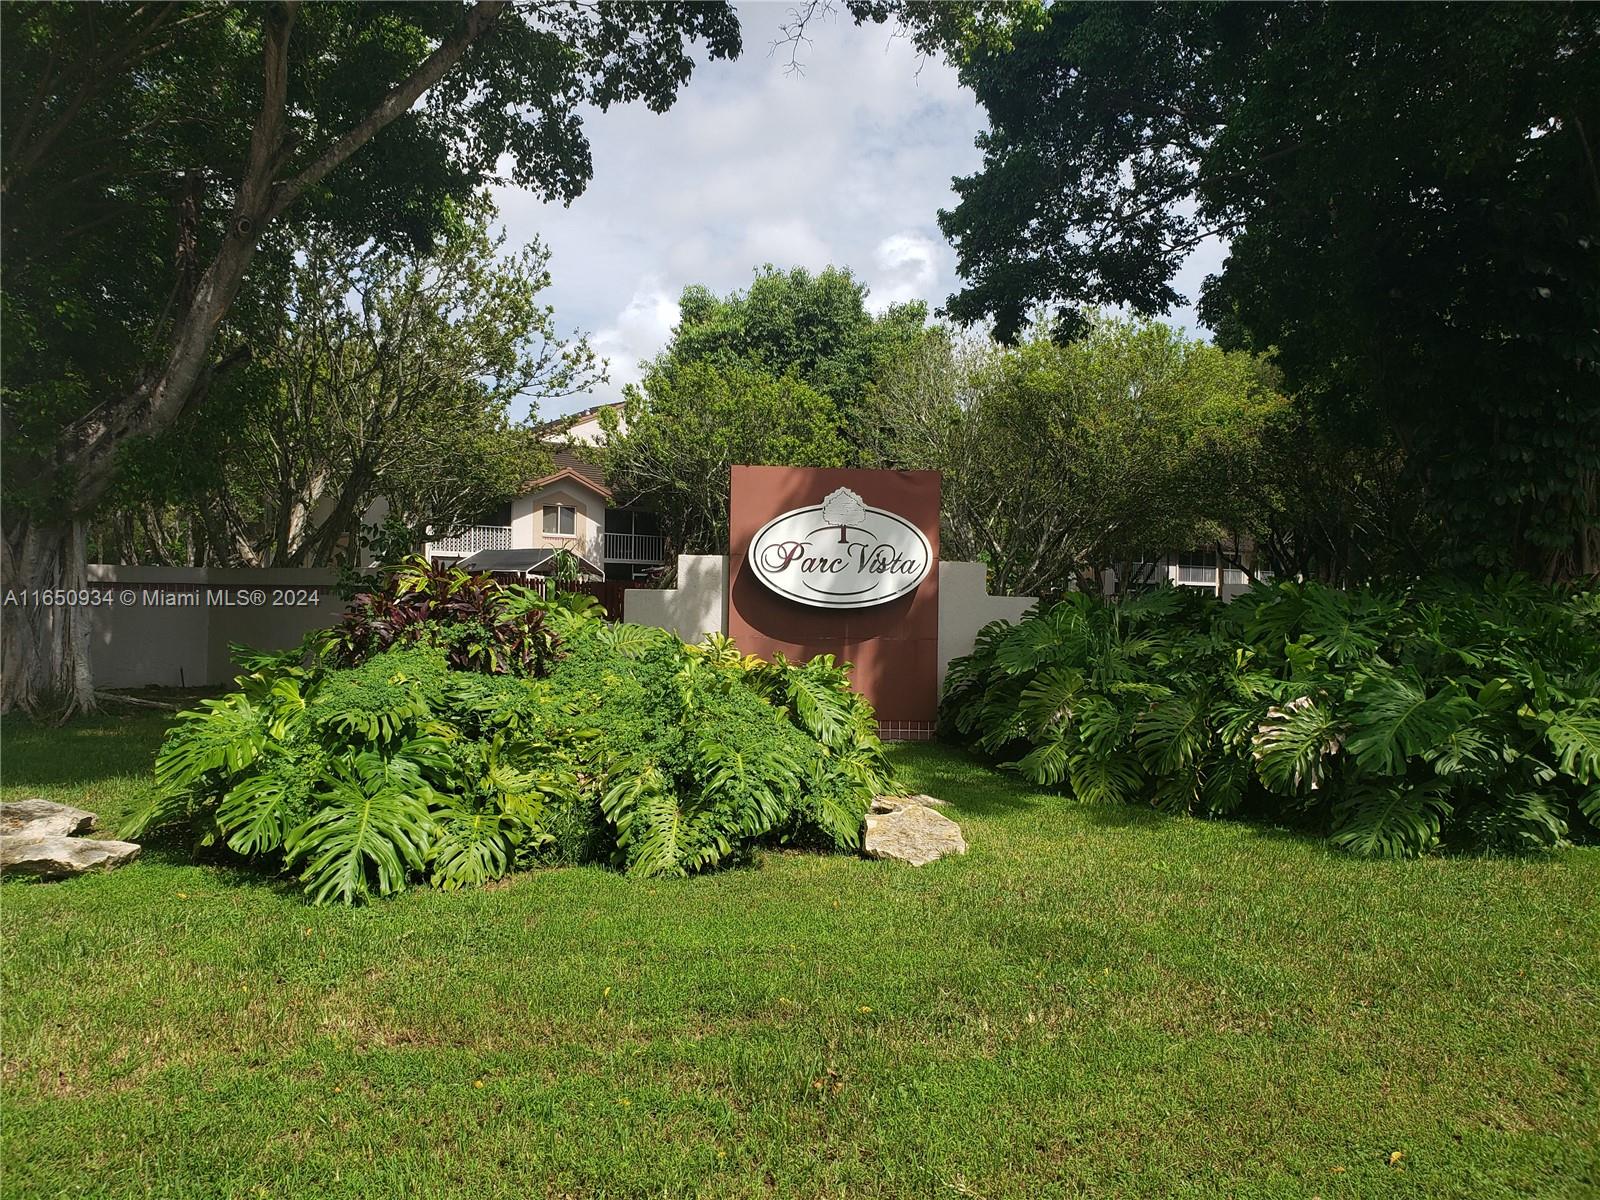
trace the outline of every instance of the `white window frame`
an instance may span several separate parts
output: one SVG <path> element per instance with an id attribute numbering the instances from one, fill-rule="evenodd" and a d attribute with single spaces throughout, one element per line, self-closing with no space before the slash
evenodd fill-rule
<path id="1" fill-rule="evenodd" d="M 561 537 L 576 537 L 576 508 L 571 505 L 553 503 L 543 505 L 543 531 L 546 536 Z M 563 530 L 562 524 L 569 526 Z"/>

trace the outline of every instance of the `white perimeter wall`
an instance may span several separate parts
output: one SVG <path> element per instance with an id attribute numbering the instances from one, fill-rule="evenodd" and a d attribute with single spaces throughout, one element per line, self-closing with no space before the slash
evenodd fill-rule
<path id="1" fill-rule="evenodd" d="M 98 687 L 195 686 L 226 684 L 238 672 L 228 655 L 230 642 L 262 650 L 286 649 L 299 643 L 307 632 L 337 623 L 347 605 L 334 593 L 335 572 L 327 569 L 220 569 L 89 565 L 90 585 L 101 594 L 109 593 L 111 602 L 92 605 L 90 664 Z"/>
<path id="2" fill-rule="evenodd" d="M 698 642 L 711 633 L 727 633 L 728 559 L 726 555 L 679 555 L 677 561 L 677 587 L 672 589 L 631 588 L 623 592 L 623 619 L 628 622 L 668 629 L 687 642 Z"/>
<path id="3" fill-rule="evenodd" d="M 624 593 L 624 620 L 669 629 L 688 642 L 698 641 L 711 632 L 727 633 L 728 556 L 682 555 L 678 559 L 678 587 L 673 589 L 630 589 Z M 1037 602 L 1035 597 L 995 597 L 987 594 L 985 565 L 972 562 L 941 562 L 939 566 L 938 683 L 941 690 L 949 661 L 972 652 L 977 632 L 993 621 L 1017 622 Z"/>
<path id="4" fill-rule="evenodd" d="M 941 694 L 949 662 L 971 653 L 975 647 L 975 637 L 983 627 L 995 621 L 1017 622 L 1038 602 L 1036 597 L 991 597 L 986 590 L 986 569 L 983 563 L 942 561 L 939 566 L 938 686 Z"/>
<path id="5" fill-rule="evenodd" d="M 230 642 L 266 651 L 296 646 L 307 632 L 337 623 L 346 605 L 334 592 L 335 572 L 325 569 L 215 569 L 90 565 L 89 578 L 96 590 L 112 592 L 112 603 L 92 606 L 91 660 L 97 687 L 198 686 L 225 684 L 238 672 L 229 655 Z M 728 559 L 717 555 L 685 555 L 678 558 L 678 587 L 671 589 L 630 589 L 624 592 L 624 619 L 667 629 L 690 643 L 727 630 Z M 944 562 L 940 563 L 939 685 L 952 658 L 971 653 L 977 633 L 993 620 L 1016 622 L 1036 601 L 1031 597 L 993 597 L 985 591 L 986 570 L 981 563 Z"/>

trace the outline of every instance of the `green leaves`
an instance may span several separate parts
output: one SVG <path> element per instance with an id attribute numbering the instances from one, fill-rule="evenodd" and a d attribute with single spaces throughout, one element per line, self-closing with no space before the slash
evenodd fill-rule
<path id="1" fill-rule="evenodd" d="M 1072 704 L 1083 686 L 1082 672 L 1074 668 L 1052 667 L 1041 671 L 1022 690 L 1020 710 L 1031 736 L 1037 738 L 1048 732 L 1064 728 L 1072 720 Z"/>
<path id="2" fill-rule="evenodd" d="M 270 711 L 253 704 L 240 693 L 217 699 L 201 700 L 197 708 L 180 713 L 155 761 L 155 779 L 163 789 L 176 792 L 193 787 L 209 772 L 217 772 L 227 779 L 236 776 L 254 762 L 272 739 Z"/>
<path id="3" fill-rule="evenodd" d="M 697 359 L 688 362 L 666 361 L 652 365 L 640 387 L 626 389 L 625 434 L 609 441 L 607 472 L 612 487 L 638 505 L 657 513 L 669 545 L 684 553 L 710 553 L 726 547 L 728 490 L 732 463 L 844 466 L 847 449 L 839 434 L 840 412 L 834 400 L 776 365 L 770 368 L 743 360 Z"/>
<path id="4" fill-rule="evenodd" d="M 847 692 L 842 694 L 836 686 L 815 676 L 802 668 L 785 672 L 786 693 L 798 724 L 826 747 L 839 747 L 844 743 L 847 732 L 852 728 L 851 713 Z"/>
<path id="5" fill-rule="evenodd" d="M 314 904 L 336 900 L 350 905 L 371 895 L 388 896 L 403 889 L 410 873 L 423 871 L 431 843 L 432 827 L 428 808 L 431 792 L 400 782 L 377 754 L 363 753 L 332 762 L 315 795 L 320 810 L 290 833 L 285 842 L 286 866 L 300 868 L 300 878 Z"/>
<path id="6" fill-rule="evenodd" d="M 1407 575 L 1437 566 L 1507 566 L 1576 579 L 1594 571 L 1596 300 L 1600 207 L 1575 181 L 1576 165 L 1593 161 L 1588 123 L 1549 115 L 1600 112 L 1593 12 L 1586 6 L 1339 6 L 1269 11 L 1217 5 L 1117 6 L 1077 3 L 992 6 L 997 31 L 951 17 L 949 6 L 886 0 L 857 9 L 904 22 L 923 49 L 943 52 L 987 111 L 982 168 L 954 183 L 957 201 L 939 220 L 956 250 L 961 289 L 945 306 L 957 323 L 991 325 L 1002 340 L 1017 341 L 1041 312 L 1062 342 L 1083 337 L 1086 304 L 1164 313 L 1177 305 L 1175 248 L 1225 228 L 1233 250 L 1200 290 L 1199 310 L 1223 346 L 1269 348 L 1307 431 L 1238 472 L 1214 471 L 1213 487 L 1246 480 L 1247 512 L 1294 545 L 1285 567 L 1307 574 L 1361 572 L 1375 561 Z M 1351 625 L 1318 641 L 1319 652 L 1342 664 L 1360 660 L 1368 634 Z M 1000 453 L 1006 482 L 1023 489 L 1016 466 L 1033 455 Z M 1047 482 L 1074 499 L 1086 489 L 1051 475 Z"/>
<path id="7" fill-rule="evenodd" d="M 1291 583 L 1258 590 L 1227 606 L 1194 609 L 1166 591 L 1121 606 L 1080 594 L 1011 628 L 985 630 L 972 655 L 950 665 L 942 725 L 1042 787 L 1067 787 L 1083 801 L 1149 804 L 1173 813 L 1253 814 L 1327 830 L 1336 845 L 1353 853 L 1395 857 L 1426 853 L 1445 843 L 1516 852 L 1546 849 L 1600 829 L 1600 644 L 1589 593 L 1563 596 L 1527 583 L 1500 581 L 1482 591 L 1431 583 L 1407 593 L 1335 593 L 1320 585 Z M 1489 676 L 1461 674 L 1468 659 Z"/>
<path id="8" fill-rule="evenodd" d="M 1600 783 L 1600 700 L 1585 700 L 1569 710 L 1549 714 L 1544 722 L 1544 739 L 1557 756 L 1557 767 L 1581 784 Z"/>
<path id="9" fill-rule="evenodd" d="M 1015 769 L 1032 783 L 1052 787 L 1066 777 L 1071 749 L 1071 743 L 1063 737 L 1056 737 L 1039 744 L 1015 764 L 1004 764 Z"/>
<path id="10" fill-rule="evenodd" d="M 1442 798 L 1442 785 L 1435 783 L 1416 786 L 1370 779 L 1359 782 L 1334 807 L 1335 829 L 1330 838 L 1333 845 L 1364 857 L 1407 858 L 1424 854 L 1437 844 L 1443 817 L 1449 814 L 1451 808 Z"/>
<path id="11" fill-rule="evenodd" d="M 1282 794 L 1293 795 L 1321 784 L 1329 768 L 1329 760 L 1339 748 L 1342 726 L 1331 709 L 1303 696 L 1269 710 L 1254 738 L 1253 751 L 1261 781 L 1269 788 Z"/>
<path id="12" fill-rule="evenodd" d="M 618 781 L 606 791 L 601 801 L 602 811 L 617 831 L 617 846 L 632 874 L 651 876 L 688 873 L 684 860 L 684 815 L 664 776 L 654 764 L 626 763 Z"/>
<path id="13" fill-rule="evenodd" d="M 1139 802 L 1147 777 L 1131 754 L 1099 754 L 1087 751 L 1081 751 L 1072 757 L 1070 764 L 1070 780 L 1073 791 L 1080 798 L 1093 803 L 1132 803 Z"/>
<path id="14" fill-rule="evenodd" d="M 1207 720 L 1210 709 L 1210 698 L 1206 693 L 1198 692 L 1186 696 L 1176 697 L 1156 703 L 1138 718 L 1135 727 L 1135 743 L 1140 759 L 1154 775 L 1169 775 L 1188 769 L 1204 754 L 1211 741 Z"/>
<path id="15" fill-rule="evenodd" d="M 1346 748 L 1361 766 L 1380 775 L 1403 774 L 1409 760 L 1425 757 L 1439 749 L 1456 729 L 1473 714 L 1475 704 L 1452 685 L 1429 697 L 1416 671 L 1361 676 L 1350 695 L 1351 731 Z"/>
<path id="16" fill-rule="evenodd" d="M 876 795 L 902 791 L 883 751 L 871 707 L 849 687 L 849 666 L 824 655 L 803 665 L 742 655 L 726 639 L 691 648 L 664 630 L 606 624 L 592 610 L 562 607 L 563 658 L 542 678 L 456 670 L 429 641 L 371 656 L 357 667 L 330 667 L 330 658 L 253 657 L 246 691 L 212 702 L 179 721 L 158 763 L 164 789 L 134 828 L 188 821 L 199 835 L 253 861 L 297 871 L 313 903 L 352 902 L 390 894 L 419 877 L 444 890 L 477 886 L 539 862 L 612 860 L 633 875 L 679 876 L 730 864 L 767 840 L 846 850 L 859 844 L 866 805 Z M 415 573 L 401 573 L 395 586 L 409 592 L 433 586 Z"/>
<path id="17" fill-rule="evenodd" d="M 594 630 L 593 636 L 600 644 L 619 656 L 627 658 L 639 658 L 654 646 L 660 646 L 661 632 L 650 627 L 631 624 L 618 623 L 602 625 Z"/>
<path id="18" fill-rule="evenodd" d="M 282 759 L 267 770 L 242 780 L 224 795 L 217 809 L 216 819 L 231 850 L 248 857 L 277 852 L 284 848 L 293 829 L 304 818 L 312 783 L 305 773 L 308 764 Z"/>
<path id="19" fill-rule="evenodd" d="M 504 876 L 511 868 L 517 848 L 531 836 L 544 837 L 519 817 L 491 808 L 475 810 L 450 805 L 434 811 L 432 817 L 438 829 L 429 860 L 429 876 L 433 886 L 447 891 L 479 886 Z"/>

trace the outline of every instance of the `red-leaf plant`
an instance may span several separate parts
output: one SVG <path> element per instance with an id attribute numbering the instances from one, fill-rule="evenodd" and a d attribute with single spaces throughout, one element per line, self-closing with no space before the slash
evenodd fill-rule
<path id="1" fill-rule="evenodd" d="M 380 588 L 354 596 L 342 621 L 327 632 L 326 651 L 338 666 L 354 666 L 390 649 L 428 642 L 441 647 L 452 669 L 482 673 L 544 676 L 559 652 L 559 638 L 546 624 L 543 610 L 514 600 L 513 593 L 486 574 L 473 575 L 457 568 L 434 568 L 419 557 L 384 575 Z"/>

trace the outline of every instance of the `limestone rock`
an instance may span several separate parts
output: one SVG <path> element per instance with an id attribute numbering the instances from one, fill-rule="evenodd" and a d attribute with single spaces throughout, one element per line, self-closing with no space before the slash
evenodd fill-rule
<path id="1" fill-rule="evenodd" d="M 874 798 L 869 805 L 869 812 L 881 814 L 895 812 L 907 807 L 916 806 L 939 808 L 947 805 L 947 801 L 925 794 L 907 796 L 882 795 Z"/>
<path id="2" fill-rule="evenodd" d="M 894 860 L 920 866 L 950 854 L 964 854 L 968 847 L 956 822 L 926 806 L 913 803 L 888 812 L 868 813 L 862 851 L 870 858 Z"/>
<path id="3" fill-rule="evenodd" d="M 37 798 L 31 798 L 16 802 L 0 805 L 0 837 L 29 839 L 59 837 L 67 837 L 87 831 L 96 819 L 95 813 Z"/>
<path id="4" fill-rule="evenodd" d="M 0 840 L 0 870 L 49 878 L 63 878 L 98 870 L 108 870 L 123 865 L 137 857 L 142 848 L 137 844 L 123 841 L 61 836 L 41 837 L 8 836 Z"/>

